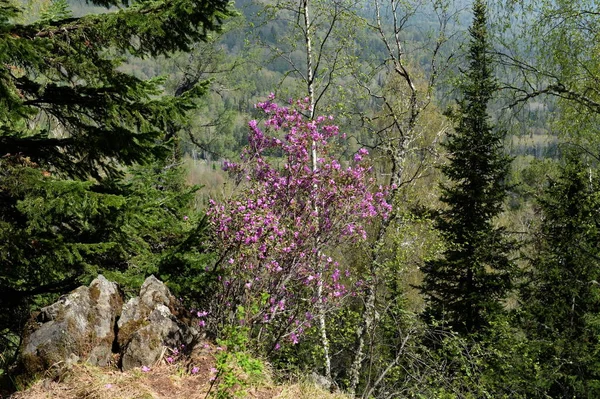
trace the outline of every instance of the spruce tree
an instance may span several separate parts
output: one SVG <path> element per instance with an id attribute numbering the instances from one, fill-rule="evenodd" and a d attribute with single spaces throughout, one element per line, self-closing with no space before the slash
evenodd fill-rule
<path id="1" fill-rule="evenodd" d="M 457 109 L 449 115 L 455 122 L 454 132 L 450 134 L 446 146 L 450 162 L 441 168 L 449 183 L 442 185 L 441 200 L 446 206 L 438 215 L 436 225 L 445 243 L 445 249 L 439 258 L 425 263 L 424 270 L 424 282 L 420 288 L 426 297 L 426 316 L 442 322 L 459 332 L 466 333 L 479 331 L 486 326 L 491 315 L 501 310 L 501 301 L 511 286 L 509 251 L 512 245 L 505 239 L 503 230 L 494 225 L 494 220 L 501 212 L 507 189 L 506 183 L 510 160 L 503 152 L 503 133 L 494 129 L 489 120 L 488 105 L 497 89 L 492 67 L 486 22 L 486 6 L 482 0 L 476 0 L 473 7 L 474 17 L 470 30 L 469 67 L 463 74 L 462 90 L 464 98 L 458 102 Z"/>
<path id="2" fill-rule="evenodd" d="M 550 181 L 548 187 L 538 200 L 542 217 L 540 232 L 526 282 L 522 288 L 521 294 L 523 325 L 529 336 L 530 346 L 536 350 L 541 372 L 537 382 L 545 394 L 539 396 L 568 398 L 577 397 L 588 398 L 600 396 L 600 362 L 597 355 L 600 350 L 600 184 L 596 170 L 585 163 L 583 152 L 569 149 L 566 154 L 558 177 Z"/>
<path id="3" fill-rule="evenodd" d="M 210 31 L 219 29 L 222 20 L 231 14 L 227 0 L 157 0 L 149 1 L 93 0 L 89 3 L 113 9 L 104 13 L 73 17 L 64 1 L 58 0 L 32 23 L 17 22 L 34 19 L 8 0 L 0 0 L 0 293 L 0 342 L 10 346 L 32 307 L 43 304 L 40 295 L 63 293 L 90 279 L 99 272 L 120 272 L 142 278 L 143 274 L 165 268 L 164 264 L 149 266 L 150 253 L 160 254 L 183 237 L 181 228 L 173 229 L 171 224 L 182 220 L 184 207 L 178 198 L 186 193 L 174 194 L 156 184 L 135 185 L 135 171 L 127 169 L 137 165 L 165 165 L 173 139 L 193 101 L 206 90 L 202 82 L 176 98 L 162 95 L 162 79 L 144 80 L 123 72 L 120 68 L 126 57 L 168 56 L 177 51 L 187 51 L 194 42 L 206 39 Z M 158 179 L 162 173 L 146 170 L 149 178 Z M 144 202 L 155 206 L 151 210 Z"/>

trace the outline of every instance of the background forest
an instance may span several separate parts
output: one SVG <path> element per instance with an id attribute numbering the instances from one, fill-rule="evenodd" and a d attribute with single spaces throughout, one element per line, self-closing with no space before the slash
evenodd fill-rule
<path id="1" fill-rule="evenodd" d="M 282 377 L 316 372 L 353 398 L 600 398 L 600 206 L 598 160 L 600 7 L 595 1 L 549 0 L 499 1 L 429 0 L 219 0 L 90 0 L 0 0 L 0 378 L 8 387 L 23 330 L 32 313 L 101 273 L 131 295 L 151 273 L 163 280 L 191 311 L 208 336 L 226 343 L 229 351 L 247 352 L 270 363 Z"/>

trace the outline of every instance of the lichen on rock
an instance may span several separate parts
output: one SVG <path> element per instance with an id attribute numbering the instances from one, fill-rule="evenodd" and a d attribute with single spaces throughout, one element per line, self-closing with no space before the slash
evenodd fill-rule
<path id="1" fill-rule="evenodd" d="M 154 363 L 160 359 L 166 348 L 173 348 L 192 343 L 196 332 L 173 314 L 172 309 L 179 309 L 180 305 L 165 285 L 153 276 L 147 278 L 141 288 L 139 297 L 132 298 L 124 304 L 123 295 L 117 284 L 100 275 L 87 287 L 83 286 L 62 297 L 55 303 L 42 309 L 29 323 L 23 338 L 20 353 L 20 365 L 23 372 L 31 375 L 51 369 L 58 369 L 80 359 L 92 365 L 104 367 L 110 363 L 117 352 L 120 360 L 121 367 L 125 370 Z"/>
<path id="2" fill-rule="evenodd" d="M 100 274 L 88 287 L 83 286 L 62 297 L 55 303 L 42 309 L 36 317 L 31 320 L 27 329 L 29 334 L 24 335 L 20 353 L 21 365 L 26 373 L 35 374 L 56 365 L 67 364 L 68 359 L 84 359 L 93 365 L 104 366 L 109 363 L 112 353 L 112 344 L 115 338 L 115 331 L 114 326 L 122 308 L 122 295 L 116 283 L 110 282 Z"/>

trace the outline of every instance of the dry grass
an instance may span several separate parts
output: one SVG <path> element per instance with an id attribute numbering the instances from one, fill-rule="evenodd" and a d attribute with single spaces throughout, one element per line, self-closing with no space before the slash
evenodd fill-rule
<path id="1" fill-rule="evenodd" d="M 155 398 L 168 399 L 182 398 L 199 399 L 205 397 L 210 387 L 209 379 L 204 374 L 192 375 L 178 375 L 177 367 L 163 365 L 154 367 L 148 373 L 137 370 L 122 372 L 115 370 L 105 370 L 85 365 L 75 365 L 60 382 L 41 380 L 27 390 L 13 395 L 13 399 L 43 399 L 47 398 L 68 399 L 126 399 L 148 399 Z"/>
<path id="2" fill-rule="evenodd" d="M 144 372 L 140 369 L 123 372 L 113 369 L 103 369 L 83 364 L 76 364 L 64 376 L 61 381 L 39 380 L 28 389 L 14 394 L 10 399 L 179 399 L 202 399 L 214 397 L 214 395 L 207 396 L 210 391 L 215 394 L 216 388 L 211 389 L 211 369 L 214 365 L 214 357 L 210 355 L 212 349 L 196 354 L 189 361 L 172 364 L 161 363 L 151 367 L 150 371 Z M 327 392 L 309 383 L 300 383 L 276 385 L 272 383 L 270 375 L 265 375 L 265 378 L 245 389 L 244 393 L 237 397 L 263 399 L 349 399 L 345 394 Z M 195 374 L 190 373 L 193 364 L 200 370 Z"/>

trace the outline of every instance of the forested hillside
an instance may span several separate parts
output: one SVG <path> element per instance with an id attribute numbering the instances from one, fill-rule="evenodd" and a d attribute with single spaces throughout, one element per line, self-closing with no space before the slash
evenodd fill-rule
<path id="1" fill-rule="evenodd" d="M 316 372 L 334 389 L 361 398 L 591 398 L 600 397 L 600 220 L 598 120 L 600 113 L 598 45 L 600 7 L 593 1 L 530 0 L 525 2 L 336 0 L 139 0 L 134 2 L 115 0 L 0 0 L 0 378 L 6 391 L 25 388 L 27 381 L 15 367 L 23 332 L 32 314 L 100 273 L 117 283 L 130 296 L 150 274 L 161 278 L 191 313 L 198 329 L 224 347 L 228 359 L 262 360 L 283 380 Z M 233 395 L 237 381 L 228 363 L 217 363 L 214 395 Z"/>

